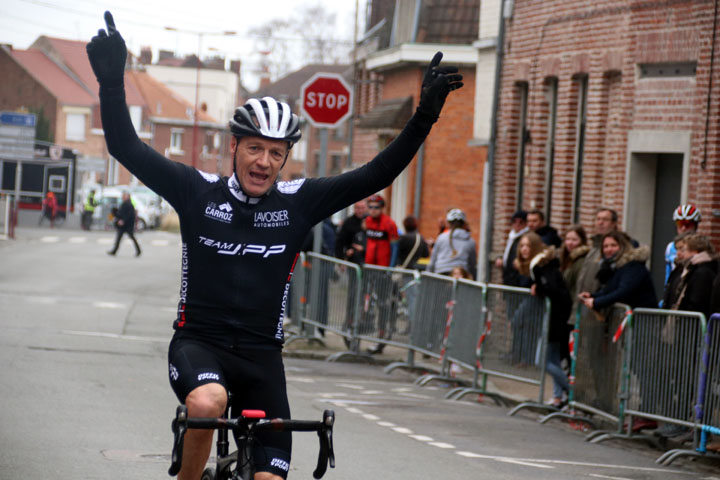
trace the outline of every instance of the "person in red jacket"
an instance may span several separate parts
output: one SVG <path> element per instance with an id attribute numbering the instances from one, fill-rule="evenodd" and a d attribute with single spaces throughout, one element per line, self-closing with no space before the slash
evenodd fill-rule
<path id="1" fill-rule="evenodd" d="M 369 197 L 367 201 L 369 216 L 365 218 L 367 240 L 365 258 L 365 263 L 382 266 L 390 266 L 392 255 L 392 244 L 397 241 L 399 237 L 396 223 L 387 215 L 383 213 L 385 202 L 382 196 L 376 194 Z"/>
<path id="2" fill-rule="evenodd" d="M 371 264 L 386 267 L 391 266 L 393 245 L 399 238 L 397 227 L 392 218 L 382 212 L 386 202 L 381 195 L 371 195 L 367 200 L 368 211 L 369 215 L 365 218 L 366 238 L 365 264 Z M 392 327 L 388 329 L 388 322 L 393 323 L 392 314 L 392 301 L 390 292 L 384 292 L 380 285 L 374 285 L 372 283 L 367 286 L 367 295 L 376 297 L 378 305 L 378 323 L 377 332 L 378 338 L 390 338 Z M 377 345 L 369 349 L 369 353 L 381 353 L 384 347 L 383 343 L 378 343 Z M 369 301 L 364 304 L 369 306 Z"/>

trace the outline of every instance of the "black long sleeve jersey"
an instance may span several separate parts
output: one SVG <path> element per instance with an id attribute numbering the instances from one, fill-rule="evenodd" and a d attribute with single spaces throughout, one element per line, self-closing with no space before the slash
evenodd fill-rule
<path id="1" fill-rule="evenodd" d="M 278 183 L 263 197 L 246 197 L 234 176 L 222 178 L 167 159 L 142 142 L 136 134 L 126 106 L 124 89 L 100 88 L 102 122 L 109 152 L 143 183 L 167 200 L 179 214 L 182 243 L 182 258 L 180 296 L 174 328 L 212 340 L 234 344 L 251 344 L 257 347 L 280 348 L 283 341 L 282 323 L 293 270 L 304 238 L 315 224 L 337 211 L 388 186 L 410 162 L 429 132 L 435 119 L 416 112 L 398 137 L 369 163 L 355 170 L 333 177 L 302 179 Z"/>

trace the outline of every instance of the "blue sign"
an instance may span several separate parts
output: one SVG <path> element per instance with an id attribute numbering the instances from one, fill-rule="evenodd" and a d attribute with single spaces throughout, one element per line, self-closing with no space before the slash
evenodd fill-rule
<path id="1" fill-rule="evenodd" d="M 27 114 L 12 112 L 0 112 L 0 124 L 5 125 L 20 126 L 31 127 L 35 127 L 36 123 L 36 114 Z"/>

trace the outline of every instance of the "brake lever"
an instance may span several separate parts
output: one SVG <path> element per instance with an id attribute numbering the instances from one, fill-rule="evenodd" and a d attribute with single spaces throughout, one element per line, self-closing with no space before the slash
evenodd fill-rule
<path id="1" fill-rule="evenodd" d="M 323 428 L 317 431 L 320 445 L 318 457 L 318 464 L 312 476 L 316 479 L 321 479 L 327 470 L 328 462 L 331 468 L 335 468 L 335 461 L 332 437 L 332 433 L 335 417 L 334 411 L 330 410 L 325 410 L 323 416 Z"/>
<path id="2" fill-rule="evenodd" d="M 187 430 L 187 407 L 184 405 L 179 405 L 176 410 L 176 417 L 172 423 L 172 429 L 174 436 L 173 448 L 171 458 L 171 465 L 168 471 L 169 476 L 176 476 L 181 469 L 182 463 L 184 436 Z"/>

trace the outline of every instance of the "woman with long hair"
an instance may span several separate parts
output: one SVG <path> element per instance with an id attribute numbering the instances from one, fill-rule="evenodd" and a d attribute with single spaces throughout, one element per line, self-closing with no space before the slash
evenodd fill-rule
<path id="1" fill-rule="evenodd" d="M 465 214 L 461 209 L 453 208 L 448 211 L 446 218 L 449 229 L 438 236 L 432 250 L 431 257 L 428 267 L 428 271 L 446 275 L 449 275 L 454 267 L 459 266 L 468 271 L 475 279 L 476 273 L 477 254 L 475 242 L 466 228 L 467 224 Z"/>

